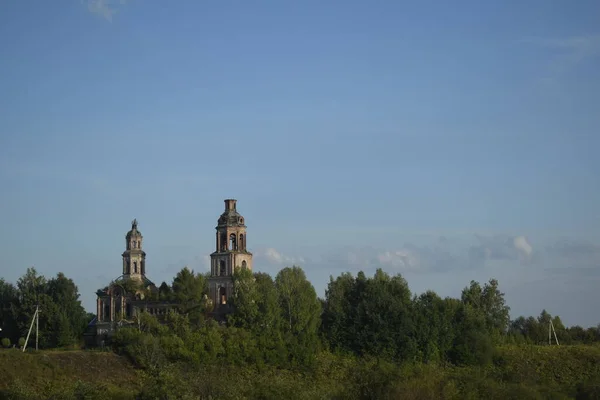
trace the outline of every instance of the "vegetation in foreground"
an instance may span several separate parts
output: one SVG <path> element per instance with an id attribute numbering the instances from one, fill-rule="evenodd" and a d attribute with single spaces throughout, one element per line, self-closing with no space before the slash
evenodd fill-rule
<path id="1" fill-rule="evenodd" d="M 334 355 L 328 352 L 321 352 L 310 369 L 299 370 L 278 368 L 270 366 L 220 364 L 194 365 L 183 363 L 166 363 L 159 369 L 134 369 L 128 361 L 112 352 L 82 351 L 42 351 L 29 354 L 13 350 L 0 351 L 0 399 L 99 399 L 371 399 L 596 399 L 600 397 L 600 346 L 525 346 L 498 347 L 491 365 L 462 367 L 419 363 L 399 365 L 379 359 Z"/>
<path id="2" fill-rule="evenodd" d="M 172 285 L 162 284 L 160 297 L 177 301 L 180 306 L 161 321 L 143 312 L 134 326 L 120 329 L 113 341 L 113 354 L 94 351 L 48 351 L 24 353 L 12 348 L 0 352 L 2 398 L 19 399 L 280 399 L 476 399 L 486 397 L 492 399 L 600 399 L 600 331 L 596 328 L 565 328 L 558 317 L 553 317 L 544 311 L 539 317 L 509 319 L 509 309 L 495 279 L 482 286 L 474 282 L 464 289 L 460 299 L 441 298 L 431 291 L 413 297 L 401 275 L 390 276 L 379 269 L 373 276 L 344 274 L 330 281 L 325 299 L 320 300 L 299 267 L 282 269 L 274 279 L 266 274 L 238 270 L 234 277 L 233 311 L 225 327 L 207 318 L 202 298 L 206 288 L 204 276 L 185 269 L 176 276 Z M 16 287 L 1 281 L 3 322 L 13 317 L 12 341 L 25 333 L 14 312 L 27 313 L 38 298 L 45 301 L 48 310 L 56 310 L 40 320 L 42 348 L 74 344 L 85 316 L 81 307 L 78 318 L 72 318 L 72 310 L 80 306 L 75 285 L 63 276 L 47 281 L 29 269 Z M 550 319 L 555 327 L 562 346 L 547 346 Z"/>

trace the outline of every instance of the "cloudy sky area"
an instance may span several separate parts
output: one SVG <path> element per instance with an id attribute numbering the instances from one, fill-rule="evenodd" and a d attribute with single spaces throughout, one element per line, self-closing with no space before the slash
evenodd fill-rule
<path id="1" fill-rule="evenodd" d="M 255 270 L 276 274 L 285 265 L 300 264 L 322 296 L 329 278 L 345 271 L 373 273 L 378 268 L 405 276 L 415 294 L 431 288 L 443 296 L 456 296 L 472 280 L 498 279 L 514 316 L 539 314 L 543 307 L 569 324 L 595 325 L 599 323 L 600 281 L 600 138 L 600 1 L 411 2 L 389 1 L 219 1 L 79 0 L 47 1 L 7 0 L 0 3 L 0 275 L 13 282 L 31 265 L 49 277 L 62 270 L 78 283 L 86 308 L 94 310 L 95 290 L 120 275 L 124 236 L 135 217 L 145 238 L 148 276 L 156 282 L 169 281 L 183 265 L 205 272 L 214 243 L 214 228 L 225 198 L 235 197 L 249 227 L 248 245 L 255 254 Z"/>

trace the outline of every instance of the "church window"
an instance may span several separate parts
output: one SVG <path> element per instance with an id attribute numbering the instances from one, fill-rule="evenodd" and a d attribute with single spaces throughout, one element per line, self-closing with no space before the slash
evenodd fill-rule
<path id="1" fill-rule="evenodd" d="M 237 243 L 236 236 L 233 232 L 231 235 L 230 233 L 230 249 L 233 250 L 237 250 Z"/>
<path id="2" fill-rule="evenodd" d="M 110 315 L 110 305 L 108 302 L 104 302 L 104 308 L 102 318 L 103 321 L 109 321 L 111 320 Z"/>
<path id="3" fill-rule="evenodd" d="M 226 271 L 226 266 L 225 261 L 221 260 L 219 264 L 219 275 L 221 276 L 225 276 L 227 274 Z"/>
<path id="4" fill-rule="evenodd" d="M 243 270 L 247 269 L 247 263 L 244 259 L 244 261 L 242 261 L 242 268 Z"/>
<path id="5" fill-rule="evenodd" d="M 136 273 L 137 275 L 138 271 L 137 267 L 137 263 L 135 260 L 134 262 L 134 273 Z"/>
<path id="6" fill-rule="evenodd" d="M 221 242 L 220 240 L 221 247 L 220 251 L 226 251 L 227 249 L 227 238 L 225 233 L 224 232 L 221 236 Z"/>
<path id="7" fill-rule="evenodd" d="M 244 240 L 244 236 L 245 235 L 241 234 L 239 236 L 239 246 L 240 250 L 244 250 L 245 248 Z"/>
<path id="8" fill-rule="evenodd" d="M 220 303 L 224 305 L 225 304 L 227 303 L 226 287 L 221 287 L 219 291 Z"/>

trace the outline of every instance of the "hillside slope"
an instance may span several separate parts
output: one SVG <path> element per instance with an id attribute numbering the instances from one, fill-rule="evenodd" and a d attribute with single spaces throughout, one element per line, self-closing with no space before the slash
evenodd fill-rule
<path id="1" fill-rule="evenodd" d="M 111 353 L 88 351 L 43 351 L 24 354 L 15 350 L 0 350 L 0 399 L 132 399 L 142 394 L 142 398 L 154 398 L 161 392 L 185 395 L 195 398 L 249 399 L 256 398 L 323 399 L 327 398 L 360 399 L 376 398 L 385 399 L 521 399 L 600 399 L 600 346 L 509 346 L 496 349 L 493 364 L 486 367 L 446 367 L 422 364 L 399 367 L 376 360 L 368 361 L 322 353 L 311 371 L 291 371 L 268 367 L 220 365 L 201 365 L 178 368 L 161 368 L 163 374 L 158 378 L 147 374 L 144 379 L 128 360 Z"/>
<path id="2" fill-rule="evenodd" d="M 44 351 L 23 353 L 15 349 L 0 350 L 0 393 L 21 393 L 25 396 L 30 396 L 34 393 L 44 396 L 54 395 L 60 397 L 60 390 L 78 385 L 80 391 L 90 391 L 100 389 L 106 393 L 135 393 L 139 388 L 139 374 L 126 359 L 109 352 L 83 351 Z"/>

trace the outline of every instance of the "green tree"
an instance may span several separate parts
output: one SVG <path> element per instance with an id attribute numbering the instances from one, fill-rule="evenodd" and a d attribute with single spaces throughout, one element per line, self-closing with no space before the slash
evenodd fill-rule
<path id="1" fill-rule="evenodd" d="M 5 281 L 4 279 L 0 278 L 0 320 L 3 336 L 10 338 L 12 342 L 16 342 L 20 335 L 20 332 L 17 323 L 17 315 L 18 301 L 19 301 L 17 288 L 12 284 Z"/>
<path id="2" fill-rule="evenodd" d="M 56 332 L 56 338 L 52 340 L 56 345 L 63 346 L 67 346 L 75 343 L 79 341 L 88 323 L 88 316 L 81 303 L 78 289 L 74 282 L 62 273 L 58 273 L 56 277 L 47 282 L 47 293 L 56 307 L 56 311 L 52 318 L 53 331 Z"/>
<path id="3" fill-rule="evenodd" d="M 352 301 L 355 284 L 355 278 L 349 273 L 343 273 L 334 280 L 330 275 L 330 281 L 326 290 L 325 299 L 323 303 L 322 324 L 321 328 L 325 339 L 330 347 L 337 350 L 350 348 L 356 334 L 355 318 L 357 303 Z"/>
<path id="4" fill-rule="evenodd" d="M 470 304 L 462 304 L 455 315 L 454 322 L 456 333 L 451 350 L 449 352 L 449 357 L 450 361 L 458 365 L 485 365 L 491 362 L 493 347 L 492 341 L 486 326 L 486 319 L 484 314 L 478 309 Z"/>
<path id="5" fill-rule="evenodd" d="M 163 301 L 168 301 L 172 300 L 173 295 L 172 294 L 172 290 L 170 286 L 165 282 L 163 281 L 159 287 L 159 299 Z"/>
<path id="6" fill-rule="evenodd" d="M 258 321 L 259 311 L 259 297 L 255 278 L 249 269 L 236 268 L 233 275 L 233 292 L 230 303 L 233 308 L 233 313 L 228 316 L 228 320 L 231 325 L 241 328 L 249 329 L 253 329 L 256 325 Z"/>
<path id="7" fill-rule="evenodd" d="M 279 304 L 282 317 L 282 329 L 292 362 L 308 362 L 314 355 L 318 348 L 318 328 L 320 323 L 321 305 L 318 299 L 314 288 L 311 283 L 307 280 L 303 270 L 298 266 L 283 268 L 275 277 L 275 287 L 277 291 Z"/>
<path id="8" fill-rule="evenodd" d="M 415 339 L 417 343 L 420 359 L 425 362 L 438 361 L 443 360 L 451 347 L 451 343 L 447 339 L 454 336 L 452 321 L 452 316 L 445 312 L 446 303 L 433 291 L 427 291 L 414 300 L 413 311 Z"/>
<path id="9" fill-rule="evenodd" d="M 377 355 L 400 360 L 412 360 L 416 354 L 416 344 L 414 340 L 411 310 L 411 294 L 406 280 L 399 275 L 392 277 L 378 268 L 374 277 L 363 282 L 358 281 L 359 285 L 365 287 L 357 295 L 362 297 L 357 309 L 358 313 L 357 320 L 360 324 L 361 330 L 357 335 L 358 346 L 362 353 Z"/>
<path id="10" fill-rule="evenodd" d="M 187 267 L 185 267 L 177 274 L 173 281 L 172 288 L 172 298 L 178 305 L 180 312 L 188 315 L 192 324 L 198 325 L 203 319 L 204 305 L 203 297 L 207 292 L 207 283 L 204 275 L 197 273 Z"/>
<path id="11" fill-rule="evenodd" d="M 271 276 L 265 273 L 254 273 L 257 297 L 258 313 L 255 324 L 252 328 L 257 341 L 258 348 L 261 349 L 263 359 L 267 364 L 276 365 L 285 365 L 287 360 L 285 344 L 283 339 L 282 324 L 282 316 L 279 305 L 279 297 L 273 280 Z"/>
<path id="12" fill-rule="evenodd" d="M 507 334 L 510 323 L 509 313 L 510 309 L 505 303 L 504 294 L 498 288 L 498 280 L 492 279 L 482 288 L 478 282 L 471 281 L 470 286 L 466 288 L 462 291 L 461 299 L 463 303 L 472 307 L 483 314 L 486 328 L 495 342 L 497 343 L 501 341 L 501 336 Z"/>
<path id="13" fill-rule="evenodd" d="M 379 268 L 372 278 L 367 278 L 361 270 L 354 279 L 348 272 L 335 279 L 331 279 L 327 290 L 323 315 L 323 332 L 332 349 L 349 351 L 359 355 L 368 355 L 402 360 L 413 359 L 417 354 L 417 343 L 413 321 L 411 295 L 406 280 L 400 275 L 391 277 Z M 428 347 L 430 338 L 425 331 L 419 332 L 425 341 L 424 346 Z M 435 352 L 432 346 L 430 350 Z"/>

